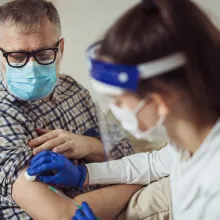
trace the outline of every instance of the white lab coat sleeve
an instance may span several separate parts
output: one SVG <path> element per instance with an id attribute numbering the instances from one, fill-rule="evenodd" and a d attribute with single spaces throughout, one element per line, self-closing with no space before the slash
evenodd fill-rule
<path id="1" fill-rule="evenodd" d="M 148 184 L 153 181 L 158 180 L 163 177 L 170 175 L 170 170 L 172 163 L 172 158 L 171 147 L 172 146 L 168 145 L 159 151 L 154 151 L 151 153 L 140 153 L 125 157 L 119 160 L 112 161 L 101 163 L 96 163 L 86 164 L 89 175 L 89 182 L 91 185 L 96 184 L 139 184 L 144 185 Z"/>

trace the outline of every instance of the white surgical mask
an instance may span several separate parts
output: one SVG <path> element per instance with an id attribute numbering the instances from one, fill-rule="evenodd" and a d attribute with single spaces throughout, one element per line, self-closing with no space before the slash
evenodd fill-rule
<path id="1" fill-rule="evenodd" d="M 136 116 L 139 111 L 143 108 L 146 103 L 145 99 L 138 104 L 138 106 L 133 110 L 131 110 L 127 108 L 121 108 L 114 104 L 113 103 L 109 104 L 109 108 L 110 108 L 113 114 L 121 123 L 122 127 L 135 137 L 135 138 L 145 140 L 149 142 L 163 141 L 165 142 L 169 140 L 168 133 L 167 135 L 166 129 L 163 124 L 165 119 L 165 117 L 161 117 L 156 124 L 156 125 L 150 128 L 145 131 L 141 131 L 139 128 L 138 124 L 138 120 Z"/>

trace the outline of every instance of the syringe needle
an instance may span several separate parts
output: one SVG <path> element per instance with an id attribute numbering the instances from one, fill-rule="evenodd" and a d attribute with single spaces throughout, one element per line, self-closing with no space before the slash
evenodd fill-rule
<path id="1" fill-rule="evenodd" d="M 82 209 L 82 207 L 73 199 L 68 197 L 64 194 L 58 190 L 50 186 L 48 186 L 50 190 L 54 192 L 60 196 L 68 200 L 70 200 L 74 203 L 77 208 Z"/>

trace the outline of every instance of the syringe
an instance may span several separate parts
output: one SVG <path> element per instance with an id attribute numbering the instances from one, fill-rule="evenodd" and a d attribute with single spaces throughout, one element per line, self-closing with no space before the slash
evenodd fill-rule
<path id="1" fill-rule="evenodd" d="M 70 200 L 74 203 L 76 207 L 82 210 L 82 207 L 73 199 L 68 197 L 64 194 L 58 190 L 50 186 L 48 186 L 50 190 L 54 192 L 58 195 L 68 200 Z"/>
<path id="2" fill-rule="evenodd" d="M 68 197 L 64 194 L 58 190 L 52 187 L 53 186 L 48 186 L 50 190 L 54 192 L 58 195 L 68 200 L 71 200 L 77 208 L 83 211 L 82 206 L 81 206 L 73 199 Z M 99 218 L 96 218 L 96 220 L 99 220 Z"/>

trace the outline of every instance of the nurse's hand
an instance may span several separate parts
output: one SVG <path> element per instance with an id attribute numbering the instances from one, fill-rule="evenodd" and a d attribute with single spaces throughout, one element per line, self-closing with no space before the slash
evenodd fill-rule
<path id="1" fill-rule="evenodd" d="M 44 150 L 50 150 L 57 153 L 63 154 L 65 157 L 73 159 L 80 159 L 90 157 L 92 158 L 88 158 L 88 161 L 97 162 L 104 160 L 104 152 L 103 147 L 101 143 L 98 139 L 93 137 L 88 136 L 78 135 L 61 129 L 53 130 L 53 131 L 42 129 L 37 128 L 36 130 L 39 136 L 39 137 L 29 141 L 28 145 L 32 148 L 34 148 L 33 153 L 35 155 Z"/>
<path id="2" fill-rule="evenodd" d="M 86 202 L 83 202 L 82 205 L 82 210 L 78 209 L 76 212 L 75 216 L 71 219 L 74 220 L 97 220 L 97 219 L 93 212 L 89 206 Z"/>
<path id="3" fill-rule="evenodd" d="M 37 176 L 37 180 L 38 180 L 46 184 L 49 184 L 61 186 L 65 186 L 78 188 L 82 188 L 85 182 L 87 173 L 86 165 L 82 165 L 76 166 L 64 156 L 50 151 L 42 151 L 42 152 L 35 156 L 31 161 L 30 165 L 27 170 L 29 176 Z M 47 174 L 52 173 L 52 176 Z"/>

